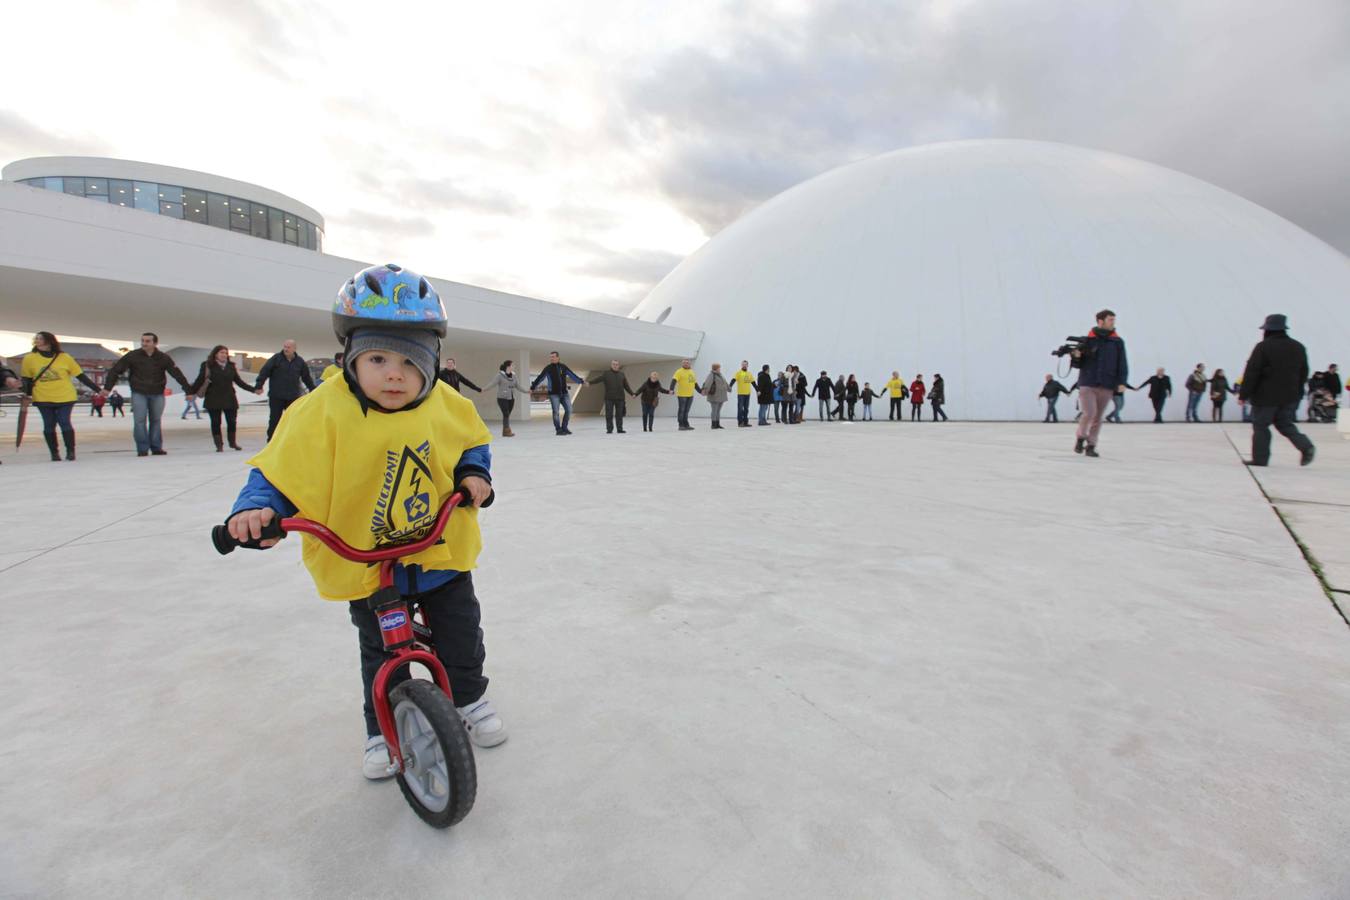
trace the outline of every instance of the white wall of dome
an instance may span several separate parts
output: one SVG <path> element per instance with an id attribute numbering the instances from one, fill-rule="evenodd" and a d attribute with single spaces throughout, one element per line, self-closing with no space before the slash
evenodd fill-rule
<path id="1" fill-rule="evenodd" d="M 268 188 L 212 174 L 150 163 L 110 158 L 57 156 L 25 159 L 8 164 L 0 173 L 3 180 L 218 228 L 311 250 L 321 250 L 325 226 L 323 216 L 307 204 Z"/>
<path id="2" fill-rule="evenodd" d="M 904 376 L 943 374 L 951 416 L 976 419 L 1030 419 L 1042 415 L 1036 396 L 1045 374 L 1059 371 L 1049 353 L 1066 335 L 1086 333 L 1098 308 L 1113 308 L 1129 352 L 1132 385 L 1164 365 L 1182 394 L 1181 382 L 1197 361 L 1237 378 L 1267 313 L 1286 313 L 1293 334 L 1307 345 L 1314 371 L 1350 352 L 1350 259 L 1297 226 L 1230 192 L 1175 171 L 1119 155 L 1063 145 L 1029 141 L 985 140 L 938 144 L 897 151 L 832 170 L 776 196 L 725 229 L 670 273 L 632 313 L 638 319 L 705 331 L 697 366 L 770 363 L 774 372 L 793 362 L 812 375 L 824 369 L 876 382 L 898 368 Z M 1152 417 L 1143 395 L 1130 395 L 1127 418 Z"/>

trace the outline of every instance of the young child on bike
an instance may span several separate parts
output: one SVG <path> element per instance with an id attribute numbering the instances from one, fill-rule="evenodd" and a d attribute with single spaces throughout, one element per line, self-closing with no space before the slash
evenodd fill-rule
<path id="1" fill-rule="evenodd" d="M 268 445 L 249 462 L 253 467 L 226 523 L 237 541 L 257 540 L 272 518 L 298 515 L 321 522 L 352 546 L 367 549 L 415 540 L 430 532 L 445 498 L 461 487 L 473 501 L 452 513 L 440 544 L 395 565 L 395 587 L 422 608 L 437 654 L 447 671 L 457 709 L 475 746 L 495 746 L 506 739 L 506 728 L 485 694 L 484 645 L 471 573 L 481 546 L 476 509 L 491 495 L 489 433 L 472 402 L 437 379 L 441 340 L 447 329 L 445 308 L 427 279 L 393 264 L 363 269 L 341 287 L 332 314 L 333 327 L 345 350 L 343 376 L 329 379 L 288 408 Z M 363 772 L 370 779 L 388 778 L 389 755 L 373 709 L 372 684 L 385 655 L 376 615 L 364 601 L 377 590 L 378 568 L 342 559 L 305 534 L 302 557 L 322 598 L 346 603 L 359 635 L 366 731 Z M 408 677 L 406 668 L 390 682 L 390 689 Z"/>

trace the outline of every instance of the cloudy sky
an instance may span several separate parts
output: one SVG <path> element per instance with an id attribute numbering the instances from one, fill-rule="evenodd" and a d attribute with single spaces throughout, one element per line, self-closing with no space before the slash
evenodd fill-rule
<path id="1" fill-rule="evenodd" d="M 1350 253 L 1350 6 L 1346 0 L 1158 0 L 939 0 L 935 2 L 597 3 L 430 4 L 417 0 L 356 3 L 309 0 L 49 0 L 39 25 L 6 45 L 7 90 L 0 92 L 0 163 L 38 154 L 96 154 L 145 160 L 218 173 L 275 188 L 317 208 L 327 216 L 326 251 L 369 261 L 396 260 L 439 276 L 625 314 L 683 257 L 755 204 L 803 179 L 849 161 L 920 143 L 975 137 L 1015 137 L 1063 141 L 1138 156 L 1207 179 L 1282 214 L 1342 250 Z"/>

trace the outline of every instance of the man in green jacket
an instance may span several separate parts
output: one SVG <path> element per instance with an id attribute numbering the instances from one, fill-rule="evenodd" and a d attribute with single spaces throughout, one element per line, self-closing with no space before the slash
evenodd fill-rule
<path id="1" fill-rule="evenodd" d="M 609 370 L 588 379 L 588 384 L 604 384 L 604 407 L 606 420 L 607 434 L 612 434 L 617 420 L 617 431 L 621 434 L 626 433 L 623 427 L 623 417 L 625 413 L 625 396 L 636 396 L 628 383 L 619 361 L 612 359 Z"/>

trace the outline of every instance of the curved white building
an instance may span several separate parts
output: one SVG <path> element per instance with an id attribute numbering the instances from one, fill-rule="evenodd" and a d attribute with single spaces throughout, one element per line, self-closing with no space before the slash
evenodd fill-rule
<path id="1" fill-rule="evenodd" d="M 1173 398 L 1167 413 L 1179 419 L 1184 405 L 1182 381 L 1197 361 L 1237 378 L 1267 313 L 1287 313 L 1292 334 L 1307 345 L 1314 370 L 1350 355 L 1350 259 L 1289 222 L 1238 196 L 1178 172 L 1114 154 L 1042 142 L 991 140 L 932 145 L 898 151 L 836 169 L 779 194 L 716 236 L 668 275 L 634 311 L 635 318 L 705 331 L 696 367 L 701 375 L 714 360 L 727 367 L 798 364 L 807 374 L 851 372 L 875 386 L 897 368 L 904 377 L 944 375 L 948 411 L 955 419 L 1030 419 L 1042 415 L 1037 395 L 1046 373 L 1064 372 L 1049 354 L 1069 334 L 1084 334 L 1102 306 L 1114 309 L 1129 352 L 1132 385 L 1164 365 L 1182 398 Z M 1130 394 L 1125 415 L 1136 420 L 1152 416 L 1143 394 Z"/>

